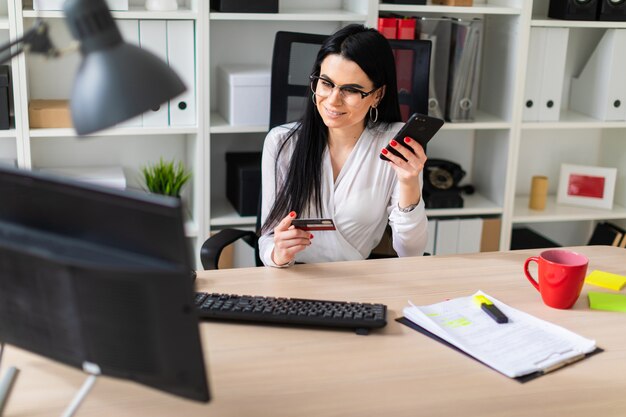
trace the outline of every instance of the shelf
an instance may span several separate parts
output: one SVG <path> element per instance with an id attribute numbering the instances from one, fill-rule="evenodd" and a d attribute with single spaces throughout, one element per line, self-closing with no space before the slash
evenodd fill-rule
<path id="1" fill-rule="evenodd" d="M 469 14 L 474 15 L 478 14 L 485 15 L 520 15 L 522 9 L 510 7 L 504 7 L 496 5 L 484 4 L 468 7 L 437 5 L 407 5 L 385 4 L 379 4 L 379 12 L 400 12 L 423 13 L 439 13 L 449 15 Z"/>
<path id="2" fill-rule="evenodd" d="M 602 121 L 572 110 L 566 109 L 562 109 L 559 121 L 545 122 L 522 122 L 522 128 L 530 130 L 545 129 L 593 129 L 616 128 L 626 128 L 626 120 L 622 121 Z"/>
<path id="3" fill-rule="evenodd" d="M 619 219 L 626 218 L 626 208 L 618 205 L 614 205 L 612 210 L 598 209 L 570 206 L 556 203 L 556 196 L 548 196 L 545 210 L 541 211 L 532 210 L 528 208 L 529 196 L 516 196 L 514 205 L 514 209 L 512 222 L 515 223 L 557 222 L 562 221 L 579 221 L 598 220 Z"/>
<path id="4" fill-rule="evenodd" d="M 255 227 L 256 223 L 256 216 L 243 216 L 239 215 L 230 203 L 226 200 L 216 201 L 214 198 L 211 209 L 211 221 L 210 219 L 211 228 L 222 228 L 228 226 L 233 226 L 240 227 L 244 226 L 251 227 Z"/>
<path id="5" fill-rule="evenodd" d="M 503 212 L 503 208 L 478 193 L 470 195 L 463 194 L 464 207 L 460 208 L 432 209 L 426 209 L 426 213 L 428 217 L 440 217 L 465 216 L 501 215 Z"/>
<path id="6" fill-rule="evenodd" d="M 16 131 L 13 127 L 12 129 L 4 130 L 0 130 L 0 138 L 15 138 L 16 136 Z"/>
<path id="7" fill-rule="evenodd" d="M 443 125 L 442 130 L 488 130 L 509 129 L 512 127 L 512 123 L 503 120 L 493 115 L 477 110 L 474 121 L 462 123 L 452 123 L 448 122 Z M 210 133 L 256 133 L 260 132 L 264 133 L 268 131 L 268 125 L 238 126 L 231 125 L 218 113 L 214 111 L 211 115 L 211 122 Z"/>
<path id="8" fill-rule="evenodd" d="M 476 216 L 497 215 L 501 215 L 503 211 L 502 207 L 496 204 L 479 194 L 463 195 L 464 203 L 464 208 L 436 209 L 427 209 L 426 213 L 428 217 Z M 256 216 L 240 216 L 227 201 L 220 201 L 219 203 L 215 202 L 211 211 L 211 226 L 218 228 L 229 226 L 243 226 L 254 227 L 256 223 Z"/>
<path id="9" fill-rule="evenodd" d="M 368 18 L 367 14 L 356 13 L 348 11 L 336 9 L 281 9 L 280 13 L 225 13 L 212 11 L 209 15 L 210 20 L 267 21 L 366 21 Z"/>
<path id="10" fill-rule="evenodd" d="M 488 113 L 477 110 L 476 112 L 474 121 L 457 123 L 447 122 L 443 125 L 442 130 L 486 130 L 509 129 L 512 127 L 512 123 L 508 122 Z"/>
<path id="11" fill-rule="evenodd" d="M 253 125 L 249 126 L 241 125 L 230 125 L 220 114 L 216 112 L 212 112 L 210 118 L 210 133 L 256 133 L 261 132 L 265 133 L 269 131 L 268 125 Z"/>
<path id="12" fill-rule="evenodd" d="M 626 28 L 626 21 L 583 21 L 565 20 L 537 17 L 538 18 L 533 17 L 531 24 L 532 27 L 553 27 L 576 28 L 600 28 L 604 29 L 611 28 Z"/>
<path id="13" fill-rule="evenodd" d="M 180 9 L 176 11 L 169 11 L 163 12 L 153 11 L 149 11 L 140 6 L 130 6 L 129 11 L 112 11 L 111 13 L 115 19 L 144 19 L 177 20 L 193 20 L 197 19 L 197 13 L 189 9 Z M 63 11 L 35 11 L 32 9 L 23 9 L 23 18 L 35 18 L 39 17 L 44 18 L 64 18 L 65 16 Z"/>
<path id="14" fill-rule="evenodd" d="M 5 16 L 1 17 L 0 18 L 0 30 L 7 30 L 11 27 L 9 25 L 9 21 L 8 17 L 3 17 Z"/>
<path id="15" fill-rule="evenodd" d="M 138 127 L 134 128 L 112 128 L 86 136 L 134 136 L 175 135 L 196 134 L 198 130 L 197 127 L 153 127 L 149 128 Z M 71 128 L 52 128 L 48 129 L 43 128 L 39 129 L 30 129 L 30 136 L 34 138 L 72 137 L 76 136 L 75 130 Z"/>

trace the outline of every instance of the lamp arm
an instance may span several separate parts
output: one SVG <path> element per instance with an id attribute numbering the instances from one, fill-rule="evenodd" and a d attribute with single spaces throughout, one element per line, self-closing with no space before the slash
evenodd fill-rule
<path id="1" fill-rule="evenodd" d="M 24 52 L 43 54 L 49 57 L 55 57 L 59 55 L 59 51 L 52 43 L 48 35 L 49 28 L 46 22 L 38 19 L 33 27 L 24 33 L 22 37 L 8 42 L 0 46 L 0 64 L 7 62 L 16 56 Z"/>

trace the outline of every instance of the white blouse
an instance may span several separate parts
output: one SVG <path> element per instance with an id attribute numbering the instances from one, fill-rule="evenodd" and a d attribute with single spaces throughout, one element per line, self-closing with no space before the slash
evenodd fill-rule
<path id="1" fill-rule="evenodd" d="M 305 213 L 297 213 L 297 218 L 312 217 L 333 218 L 337 231 L 313 231 L 314 237 L 310 246 L 296 255 L 295 261 L 307 263 L 334 261 L 362 260 L 368 257 L 372 249 L 377 246 L 388 222 L 392 228 L 393 246 L 400 257 L 423 255 L 427 240 L 427 220 L 423 198 L 415 209 L 405 214 L 398 209 L 399 185 L 395 172 L 390 165 L 379 158 L 380 152 L 404 124 L 396 123 L 385 128 L 365 129 L 334 182 L 329 150 L 324 152 L 322 172 L 322 195 L 323 213 L 318 213 L 314 206 Z M 279 149 L 293 124 L 289 124 L 273 128 L 265 138 L 262 160 L 262 204 L 261 223 L 265 222 L 275 199 L 277 177 L 279 185 L 283 183 L 295 145 L 296 138 L 289 139 L 282 152 L 275 171 L 275 163 Z M 273 231 L 259 237 L 260 256 L 265 265 L 276 266 L 271 257 L 274 246 Z"/>

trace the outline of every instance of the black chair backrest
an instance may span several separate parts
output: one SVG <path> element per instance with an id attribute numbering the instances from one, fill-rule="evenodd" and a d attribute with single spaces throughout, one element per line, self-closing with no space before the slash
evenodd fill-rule
<path id="1" fill-rule="evenodd" d="M 328 36 L 315 34 L 279 31 L 275 37 L 271 74 L 270 129 L 276 126 L 299 119 L 303 113 L 307 99 L 311 98 L 310 82 L 309 78 L 318 52 L 321 45 Z"/>

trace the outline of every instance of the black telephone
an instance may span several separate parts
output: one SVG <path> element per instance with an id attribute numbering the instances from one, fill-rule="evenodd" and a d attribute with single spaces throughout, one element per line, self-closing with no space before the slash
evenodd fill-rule
<path id="1" fill-rule="evenodd" d="M 474 192 L 474 187 L 470 185 L 459 187 L 458 185 L 466 173 L 459 164 L 446 160 L 429 158 L 426 162 L 423 175 L 424 179 L 424 184 L 423 191 L 425 204 L 427 208 L 462 208 L 464 203 L 460 192 L 471 194 Z"/>

